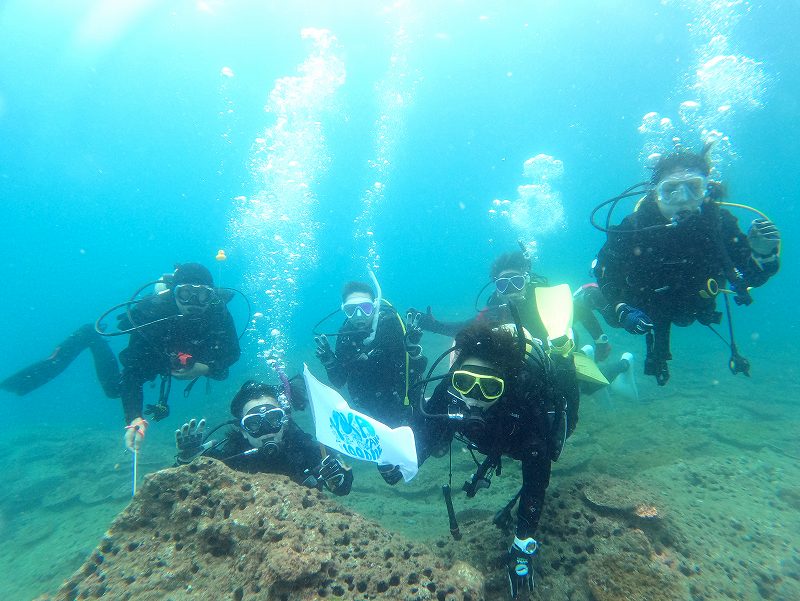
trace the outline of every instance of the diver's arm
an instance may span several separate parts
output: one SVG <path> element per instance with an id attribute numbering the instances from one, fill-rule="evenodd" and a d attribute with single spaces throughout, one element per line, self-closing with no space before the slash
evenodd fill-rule
<path id="1" fill-rule="evenodd" d="M 742 232 L 735 217 L 726 210 L 721 212 L 722 225 L 721 226 L 724 243 L 729 256 L 734 265 L 743 274 L 747 286 L 758 287 L 764 284 L 767 280 L 778 272 L 780 265 L 780 260 L 777 254 L 766 256 L 759 255 L 752 250 L 747 235 Z"/>
<path id="2" fill-rule="evenodd" d="M 130 424 L 137 418 L 141 418 L 143 413 L 143 379 L 139 377 L 135 371 L 128 367 L 122 370 L 120 385 L 120 396 L 126 425 Z"/>
<path id="3" fill-rule="evenodd" d="M 469 320 L 447 322 L 445 321 L 435 320 L 426 327 L 422 326 L 424 330 L 434 333 L 451 337 L 455 337 L 458 332 L 470 325 L 474 322 L 474 319 L 467 319 Z"/>
<path id="4" fill-rule="evenodd" d="M 612 229 L 608 234 L 608 239 L 598 253 L 593 269 L 600 293 L 605 301 L 605 308 L 599 311 L 609 325 L 616 328 L 621 327 L 617 313 L 617 306 L 631 302 L 632 292 L 627 282 L 631 267 L 632 253 L 627 250 L 632 244 L 629 234 L 617 233 Z M 619 227 L 623 229 L 635 229 L 637 225 L 632 216 L 627 216 Z"/>
<path id="5" fill-rule="evenodd" d="M 409 356 L 409 384 L 412 385 L 419 381 L 423 378 L 428 361 L 428 359 L 422 351 L 415 357 Z"/>
<path id="6" fill-rule="evenodd" d="M 239 360 L 241 353 L 238 336 L 231 316 L 227 308 L 222 308 L 223 314 L 221 318 L 222 323 L 220 329 L 217 333 L 215 343 L 213 349 L 208 349 L 211 358 L 207 363 L 209 370 L 206 376 L 213 379 L 220 380 L 226 379 L 228 375 L 228 368 Z"/>
<path id="7" fill-rule="evenodd" d="M 337 338 L 334 356 L 334 359 L 328 363 L 324 364 L 330 383 L 336 388 L 341 388 L 346 385 L 348 378 L 348 373 L 343 360 L 345 355 L 352 350 L 350 343 L 346 335 L 342 335 L 340 329 L 340 333 Z"/>

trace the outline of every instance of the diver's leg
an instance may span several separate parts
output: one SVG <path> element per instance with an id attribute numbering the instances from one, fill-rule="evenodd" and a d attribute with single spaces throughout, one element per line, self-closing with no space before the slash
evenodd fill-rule
<path id="1" fill-rule="evenodd" d="M 609 383 L 614 381 L 619 375 L 628 371 L 631 365 L 627 357 L 628 353 L 626 353 L 621 356 L 619 360 L 613 363 L 602 366 L 600 370 Z"/>
<path id="2" fill-rule="evenodd" d="M 94 337 L 91 339 L 89 347 L 93 357 L 96 372 L 99 382 L 108 398 L 119 398 L 120 394 L 120 372 L 117 358 L 105 338 L 94 332 Z"/>
<path id="3" fill-rule="evenodd" d="M 92 324 L 86 324 L 74 332 L 56 347 L 52 354 L 48 358 L 31 365 L 14 374 L 0 383 L 0 388 L 22 396 L 40 387 L 53 379 L 65 370 L 78 355 L 90 345 L 94 336 L 98 336 Z"/>

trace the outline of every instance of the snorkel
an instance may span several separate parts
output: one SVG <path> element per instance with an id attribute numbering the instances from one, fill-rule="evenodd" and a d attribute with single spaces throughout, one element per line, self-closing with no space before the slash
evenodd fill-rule
<path id="1" fill-rule="evenodd" d="M 372 323 L 371 333 L 364 340 L 364 344 L 369 345 L 374 341 L 376 337 L 382 301 L 382 290 L 378 281 L 374 273 L 370 268 L 368 272 L 376 291 L 375 307 L 375 311 Z"/>

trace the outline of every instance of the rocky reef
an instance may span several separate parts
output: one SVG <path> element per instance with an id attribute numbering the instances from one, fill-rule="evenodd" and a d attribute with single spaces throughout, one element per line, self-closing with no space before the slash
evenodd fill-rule
<path id="1" fill-rule="evenodd" d="M 509 600 L 505 560 L 513 532 L 493 525 L 495 514 L 519 489 L 518 475 L 511 470 L 472 500 L 456 494 L 455 502 L 463 537 L 457 541 L 448 535 L 438 471 L 422 472 L 410 487 L 387 487 L 368 466 L 358 471 L 354 493 L 342 499 L 294 484 L 284 477 L 235 473 L 214 460 L 202 459 L 191 465 L 152 474 L 85 562 L 50 600 L 69 601 L 97 598 L 144 601 L 321 599 L 363 601 L 367 599 L 489 601 Z M 748 536 L 746 526 L 717 514 L 732 509 L 726 505 L 681 506 L 667 488 L 671 481 L 682 487 L 697 476 L 691 467 L 679 465 L 684 480 L 676 479 L 674 470 L 644 474 L 643 479 L 624 479 L 560 467 L 550 486 L 537 537 L 542 546 L 534 563 L 536 587 L 529 601 L 714 601 L 733 598 L 790 601 L 798 599 L 797 561 L 785 563 L 780 572 L 763 567 L 758 548 L 730 560 L 719 555 L 715 542 Z M 413 542 L 396 533 L 409 528 L 408 519 L 416 522 Z"/>
<path id="2" fill-rule="evenodd" d="M 333 501 L 317 490 L 300 487 L 281 476 L 237 473 L 214 459 L 201 459 L 191 465 L 164 470 L 149 476 L 129 506 L 115 520 L 106 535 L 80 569 L 61 588 L 53 599 L 64 601 L 101 598 L 140 601 L 204 599 L 241 601 L 251 599 L 299 600 L 327 598 L 477 601 L 484 598 L 484 578 L 478 570 L 460 561 L 448 563 L 430 553 L 424 545 L 411 543 Z"/>

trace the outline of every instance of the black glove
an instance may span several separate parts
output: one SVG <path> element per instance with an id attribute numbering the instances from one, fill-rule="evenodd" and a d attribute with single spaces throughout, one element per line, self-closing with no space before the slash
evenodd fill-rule
<path id="1" fill-rule="evenodd" d="M 184 423 L 181 429 L 175 431 L 176 447 L 178 452 L 176 458 L 177 464 L 185 464 L 189 463 L 204 452 L 209 448 L 214 445 L 215 441 L 211 440 L 204 443 L 203 441 L 206 422 L 203 418 L 197 423 L 195 419 L 191 419 L 189 423 Z"/>
<path id="2" fill-rule="evenodd" d="M 436 322 L 436 320 L 432 313 L 431 307 L 427 305 L 427 310 L 425 314 L 414 308 L 407 309 L 407 314 L 413 314 L 418 319 L 417 324 L 423 331 L 430 331 Z"/>
<path id="3" fill-rule="evenodd" d="M 534 587 L 532 560 L 538 549 L 538 542 L 531 538 L 521 540 L 515 537 L 514 542 L 508 551 L 507 560 L 507 571 L 512 599 L 518 596 L 520 589 L 527 587 L 528 591 L 533 591 Z"/>
<path id="4" fill-rule="evenodd" d="M 150 404 L 146 405 L 144 413 L 151 416 L 154 421 L 159 421 L 168 417 L 170 413 L 169 406 L 166 404 L 160 404 L 155 405 Z"/>
<path id="5" fill-rule="evenodd" d="M 324 367 L 329 368 L 335 363 L 336 357 L 334 352 L 331 347 L 326 335 L 315 336 L 316 349 L 315 353 L 317 357 L 322 363 Z"/>
<path id="6" fill-rule="evenodd" d="M 313 487 L 322 487 L 323 485 L 334 494 L 345 495 L 349 492 L 353 478 L 351 469 L 344 466 L 337 458 L 332 455 L 327 455 L 317 467 L 305 470 L 304 473 L 307 476 L 303 483 L 308 486 Z"/>
<path id="7" fill-rule="evenodd" d="M 397 484 L 403 477 L 401 472 L 399 466 L 394 465 L 378 465 L 378 470 L 381 476 L 388 484 L 393 485 Z"/>
<path id="8" fill-rule="evenodd" d="M 422 348 L 419 343 L 422 337 L 423 331 L 419 324 L 421 319 L 421 313 L 410 310 L 406 313 L 405 327 L 406 331 L 405 338 L 405 346 L 406 350 L 411 357 L 416 358 L 422 354 Z"/>
<path id="9" fill-rule="evenodd" d="M 422 318 L 422 314 L 411 309 L 412 310 L 407 311 L 405 323 L 406 331 L 406 342 L 414 345 L 418 345 L 421 339 L 423 332 L 420 322 Z"/>
<path id="10" fill-rule="evenodd" d="M 620 303 L 616 309 L 617 317 L 620 324 L 630 333 L 640 335 L 645 334 L 653 328 L 653 324 L 649 317 L 641 310 L 624 303 Z"/>
<path id="11" fill-rule="evenodd" d="M 752 223 L 751 227 L 748 233 L 748 242 L 753 253 L 759 256 L 764 257 L 775 254 L 778 250 L 781 238 L 778 230 L 774 223 L 765 219 L 755 219 Z"/>
<path id="12" fill-rule="evenodd" d="M 735 282 L 731 282 L 730 286 L 731 290 L 735 293 L 734 298 L 735 303 L 739 306 L 743 305 L 748 306 L 752 304 L 753 300 L 748 287 L 742 278 L 741 280 Z"/>

